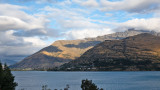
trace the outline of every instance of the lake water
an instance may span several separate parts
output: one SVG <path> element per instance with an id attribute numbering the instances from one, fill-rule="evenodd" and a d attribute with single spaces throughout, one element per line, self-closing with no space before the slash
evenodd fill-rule
<path id="1" fill-rule="evenodd" d="M 55 72 L 37 71 L 12 71 L 13 75 L 15 75 L 15 81 L 19 84 L 16 90 L 20 90 L 20 89 L 24 88 L 24 90 L 41 90 L 42 85 L 48 85 L 48 89 L 49 88 L 52 90 L 57 89 L 59 90 L 65 88 L 66 84 L 69 84 L 70 87 L 69 90 L 81 90 L 80 86 L 81 84 L 81 80 L 86 79 L 92 80 L 97 86 L 104 89 L 105 90 L 160 90 L 160 72 L 155 71 L 143 72 Z"/>

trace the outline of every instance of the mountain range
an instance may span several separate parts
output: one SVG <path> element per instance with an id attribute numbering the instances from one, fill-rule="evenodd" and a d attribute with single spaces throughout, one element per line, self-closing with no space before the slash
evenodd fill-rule
<path id="1" fill-rule="evenodd" d="M 37 69 L 46 69 L 51 68 L 58 67 L 62 65 L 71 61 L 73 61 L 78 58 L 82 55 L 88 50 L 92 48 L 98 44 L 101 43 L 106 40 L 118 40 L 123 39 L 127 37 L 137 35 L 143 33 L 149 33 L 158 36 L 160 36 L 160 33 L 157 33 L 152 31 L 138 30 L 130 29 L 124 32 L 117 32 L 115 33 L 102 36 L 99 36 L 95 38 L 88 38 L 77 40 L 60 40 L 56 41 L 52 44 L 49 46 L 44 48 L 37 52 L 32 55 L 29 56 L 25 58 L 21 61 L 15 64 L 10 66 L 11 68 L 20 69 L 30 70 Z"/>
<path id="2" fill-rule="evenodd" d="M 141 34 L 125 38 L 126 39 L 118 40 L 107 40 L 97 45 L 91 49 L 87 51 L 80 57 L 75 60 L 65 64 L 61 66 L 61 70 L 80 70 L 85 71 L 83 70 L 110 71 L 146 71 L 151 70 L 155 71 L 156 70 L 160 70 L 160 37 L 150 34 L 146 33 L 142 33 L 144 34 Z"/>

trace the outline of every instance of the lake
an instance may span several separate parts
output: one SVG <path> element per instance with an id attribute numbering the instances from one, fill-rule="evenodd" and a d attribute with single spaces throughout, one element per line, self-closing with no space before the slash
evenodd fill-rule
<path id="1" fill-rule="evenodd" d="M 12 71 L 12 72 L 15 77 L 15 81 L 19 84 L 16 88 L 16 90 L 19 90 L 23 88 L 25 90 L 41 90 L 42 85 L 48 85 L 48 89 L 49 88 L 52 90 L 56 89 L 60 90 L 61 89 L 63 90 L 66 86 L 66 84 L 69 84 L 70 87 L 69 90 L 81 90 L 80 86 L 81 84 L 81 80 L 86 79 L 92 80 L 99 88 L 103 88 L 105 90 L 160 90 L 160 72 L 158 71 L 154 71 L 140 72 L 142 71 L 136 72 L 56 72 L 38 71 Z"/>

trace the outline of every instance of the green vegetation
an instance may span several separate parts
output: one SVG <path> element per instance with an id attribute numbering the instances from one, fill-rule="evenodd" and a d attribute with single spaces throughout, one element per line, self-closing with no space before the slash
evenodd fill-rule
<path id="1" fill-rule="evenodd" d="M 47 85 L 43 85 L 42 88 L 42 90 L 48 90 L 52 90 L 47 88 L 49 87 Z"/>
<path id="2" fill-rule="evenodd" d="M 82 82 L 81 86 L 82 90 L 103 90 L 102 88 L 100 89 L 93 83 L 92 84 L 92 80 L 89 80 L 85 79 L 87 80 L 82 80 Z"/>
<path id="3" fill-rule="evenodd" d="M 92 84 L 92 80 L 85 79 L 87 80 L 82 80 L 81 86 L 82 90 L 105 90 L 103 88 L 99 89 L 93 82 Z M 43 85 L 42 88 L 42 90 L 52 90 L 50 89 L 49 89 L 47 85 Z M 69 87 L 68 83 L 64 89 L 60 89 L 61 90 L 69 90 L 70 86 Z M 58 90 L 58 89 L 54 89 L 54 90 Z"/>
<path id="4" fill-rule="evenodd" d="M 14 83 L 14 77 L 11 72 L 9 68 L 6 64 L 3 66 L 2 65 L 0 62 L 0 90 L 15 90 L 15 87 L 18 85 L 15 81 Z"/>

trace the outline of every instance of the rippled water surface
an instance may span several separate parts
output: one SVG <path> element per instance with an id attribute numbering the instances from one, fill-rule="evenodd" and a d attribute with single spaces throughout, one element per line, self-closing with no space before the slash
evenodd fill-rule
<path id="1" fill-rule="evenodd" d="M 13 71 L 12 73 L 14 74 L 16 82 L 19 84 L 16 90 L 24 89 L 25 90 L 41 90 L 42 85 L 48 85 L 48 88 L 52 89 L 50 90 L 59 89 L 57 90 L 65 88 L 66 84 L 69 84 L 70 87 L 69 90 L 81 90 L 80 86 L 81 84 L 81 80 L 83 79 L 87 79 L 91 80 L 99 87 L 104 89 L 105 90 L 160 90 L 160 72 L 155 71 L 145 72 L 55 72 L 37 71 Z"/>

